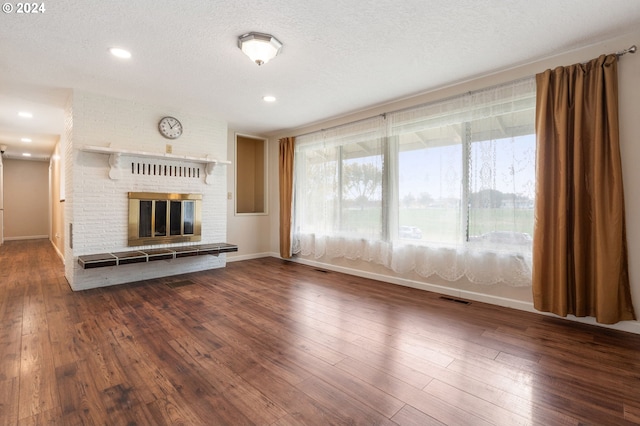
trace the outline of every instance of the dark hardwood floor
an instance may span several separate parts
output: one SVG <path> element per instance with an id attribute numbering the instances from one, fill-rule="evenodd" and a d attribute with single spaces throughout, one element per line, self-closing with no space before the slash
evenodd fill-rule
<path id="1" fill-rule="evenodd" d="M 467 304 L 446 300 L 435 294 L 316 269 L 271 258 L 231 263 L 223 269 L 73 293 L 65 280 L 62 265 L 48 241 L 8 241 L 0 249 L 0 424 L 215 425 L 256 425 L 398 424 L 405 425 L 638 424 L 640 420 L 640 336 L 474 302 Z"/>

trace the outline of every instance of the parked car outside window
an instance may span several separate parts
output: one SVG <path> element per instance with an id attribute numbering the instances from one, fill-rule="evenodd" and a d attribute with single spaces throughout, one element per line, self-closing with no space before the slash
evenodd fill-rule
<path id="1" fill-rule="evenodd" d="M 400 230 L 399 234 L 400 238 L 417 239 L 422 239 L 422 232 L 420 228 L 413 226 L 400 226 Z"/>

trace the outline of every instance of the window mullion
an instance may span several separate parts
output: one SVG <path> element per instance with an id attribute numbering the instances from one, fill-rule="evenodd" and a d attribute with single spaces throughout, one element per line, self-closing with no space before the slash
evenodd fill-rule
<path id="1" fill-rule="evenodd" d="M 343 211 L 342 207 L 343 203 L 343 197 L 344 193 L 343 188 L 343 149 L 342 145 L 337 147 L 338 152 L 337 159 L 337 175 L 338 185 L 337 192 L 338 190 L 336 205 L 336 227 L 334 231 L 342 232 L 342 219 Z"/>
<path id="2" fill-rule="evenodd" d="M 391 162 L 390 155 L 390 146 L 388 137 L 384 136 L 382 140 L 382 168 L 381 191 L 381 239 L 384 241 L 390 241 L 390 205 L 393 201 L 390 197 L 392 196 L 392 192 L 389 186 L 390 182 L 390 166 Z"/>
<path id="3" fill-rule="evenodd" d="M 461 215 L 461 221 L 462 233 L 465 242 L 469 242 L 470 206 L 470 197 L 471 165 L 471 123 L 466 121 L 463 125 L 464 133 L 462 143 L 462 186 Z"/>
<path id="4" fill-rule="evenodd" d="M 399 152 L 400 148 L 398 136 L 389 136 L 387 139 L 387 149 L 388 159 L 387 163 L 389 167 L 385 174 L 387 179 L 387 195 L 389 199 L 386 206 L 387 216 L 387 241 L 393 241 L 398 238 L 400 218 L 399 217 Z"/>

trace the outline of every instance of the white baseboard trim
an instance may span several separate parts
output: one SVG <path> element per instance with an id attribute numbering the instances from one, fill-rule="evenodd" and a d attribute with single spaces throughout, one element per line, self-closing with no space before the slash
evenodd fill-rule
<path id="1" fill-rule="evenodd" d="M 26 240 L 43 239 L 49 239 L 49 235 L 36 235 L 32 236 L 28 236 L 8 237 L 4 237 L 4 240 L 7 241 Z"/>
<path id="2" fill-rule="evenodd" d="M 50 242 L 52 246 L 56 252 L 58 256 L 61 260 L 64 266 L 65 263 L 65 260 L 64 255 L 58 248 L 54 243 L 53 240 L 49 239 Z"/>
<path id="3" fill-rule="evenodd" d="M 466 290 L 459 290 L 434 284 L 401 278 L 344 267 L 298 258 L 282 259 L 319 268 L 389 283 L 423 290 L 454 297 L 476 301 L 519 310 L 585 324 L 638 334 L 640 334 L 640 322 L 636 321 L 625 321 L 615 324 L 610 325 L 597 323 L 593 317 L 584 318 L 571 316 L 565 318 L 552 314 L 538 311 L 533 307 L 533 303 L 474 292 Z M 273 257 L 281 258 L 277 253 Z"/>

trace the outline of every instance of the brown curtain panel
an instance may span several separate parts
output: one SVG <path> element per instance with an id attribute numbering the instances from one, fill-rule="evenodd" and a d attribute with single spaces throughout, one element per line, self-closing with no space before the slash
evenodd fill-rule
<path id="1" fill-rule="evenodd" d="M 280 201 L 280 256 L 283 258 L 291 258 L 292 254 L 291 249 L 291 228 L 292 206 L 293 182 L 293 166 L 295 138 L 293 137 L 279 139 L 279 179 Z"/>
<path id="2" fill-rule="evenodd" d="M 635 319 L 631 298 L 628 273 L 624 202 L 618 123 L 617 55 L 603 55 L 587 63 L 548 70 L 536 76 L 537 90 L 536 121 L 537 148 L 535 225 L 533 247 L 533 296 L 535 309 L 560 315 L 592 316 L 600 323 L 608 324 Z"/>

